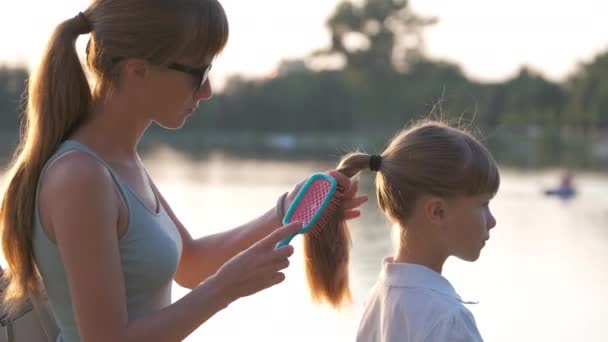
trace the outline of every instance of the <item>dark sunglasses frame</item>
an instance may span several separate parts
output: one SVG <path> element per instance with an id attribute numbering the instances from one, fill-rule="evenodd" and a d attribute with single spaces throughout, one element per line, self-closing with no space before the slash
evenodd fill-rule
<path id="1" fill-rule="evenodd" d="M 209 73 L 212 67 L 212 64 L 208 64 L 208 65 L 202 68 L 197 68 L 177 63 L 172 63 L 165 66 L 169 69 L 181 72 L 186 73 L 193 77 L 194 79 L 193 85 L 196 90 L 200 89 L 208 79 Z M 112 57 L 112 63 L 117 63 L 126 58 L 123 57 Z"/>
<path id="2" fill-rule="evenodd" d="M 172 63 L 168 65 L 167 64 L 167 68 L 189 74 L 194 77 L 194 85 L 197 90 L 201 88 L 208 79 L 209 73 L 212 67 L 212 63 L 208 65 L 203 68 L 195 68 L 181 64 L 176 63 Z"/>

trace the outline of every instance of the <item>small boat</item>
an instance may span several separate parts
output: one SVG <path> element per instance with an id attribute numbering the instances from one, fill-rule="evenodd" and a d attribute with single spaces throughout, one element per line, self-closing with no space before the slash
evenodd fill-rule
<path id="1" fill-rule="evenodd" d="M 572 187 L 565 187 L 561 186 L 557 188 L 547 189 L 545 189 L 544 194 L 548 196 L 555 196 L 559 197 L 563 199 L 567 199 L 575 196 L 576 194 L 576 190 Z"/>
<path id="2" fill-rule="evenodd" d="M 572 174 L 568 172 L 561 176 L 560 184 L 558 187 L 546 189 L 544 191 L 545 196 L 555 196 L 559 197 L 563 199 L 568 199 L 574 197 L 576 194 L 576 190 L 572 182 Z"/>

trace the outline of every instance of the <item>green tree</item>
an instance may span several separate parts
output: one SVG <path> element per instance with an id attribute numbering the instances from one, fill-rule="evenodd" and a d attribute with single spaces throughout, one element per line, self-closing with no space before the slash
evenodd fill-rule
<path id="1" fill-rule="evenodd" d="M 566 100 L 566 90 L 560 85 L 547 80 L 539 74 L 525 67 L 524 66 L 515 77 L 501 84 L 494 86 L 487 101 L 488 109 L 492 116 L 492 120 L 488 123 L 492 125 L 504 124 L 513 125 L 519 125 L 534 124 L 541 125 L 556 124 L 559 126 L 561 122 L 561 116 Z"/>
<path id="2" fill-rule="evenodd" d="M 3 132 L 14 132 L 16 136 L 22 109 L 22 94 L 24 94 L 26 85 L 26 81 L 28 77 L 28 72 L 25 68 L 19 67 L 13 68 L 2 66 L 0 69 L 0 127 Z"/>
<path id="3" fill-rule="evenodd" d="M 586 133 L 590 133 L 600 128 L 604 129 L 608 128 L 608 52 L 604 52 L 596 57 L 593 61 L 587 64 L 583 64 L 579 69 L 567 82 L 567 86 L 570 92 L 569 100 L 566 109 L 566 123 L 584 131 Z"/>
<path id="4" fill-rule="evenodd" d="M 334 13 L 327 22 L 331 35 L 332 44 L 329 50 L 321 53 L 330 54 L 338 54 L 344 57 L 346 61 L 346 69 L 350 68 L 372 72 L 379 76 L 390 72 L 401 71 L 412 61 L 419 59 L 422 54 L 423 41 L 422 34 L 423 28 L 436 22 L 435 18 L 424 18 L 412 12 L 407 0 L 365 0 L 361 6 L 357 6 L 348 1 L 340 3 Z"/>

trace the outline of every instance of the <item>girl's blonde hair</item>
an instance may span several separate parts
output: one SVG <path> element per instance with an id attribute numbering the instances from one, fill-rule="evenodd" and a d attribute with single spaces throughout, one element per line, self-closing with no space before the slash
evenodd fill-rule
<path id="1" fill-rule="evenodd" d="M 417 200 L 424 195 L 434 195 L 445 198 L 486 193 L 496 193 L 501 183 L 497 164 L 491 154 L 480 142 L 464 129 L 457 129 L 441 121 L 425 120 L 417 123 L 397 134 L 381 155 L 382 159 L 375 181 L 378 204 L 388 217 L 404 226 L 413 212 Z M 349 300 L 351 294 L 348 285 L 348 265 L 350 238 L 344 219 L 335 217 L 332 224 L 320 231 L 319 237 L 305 235 L 308 282 L 314 298 L 325 300 L 338 307 Z M 336 169 L 350 177 L 370 168 L 371 155 L 361 152 L 354 152 L 343 157 Z"/>
<path id="2" fill-rule="evenodd" d="M 38 297 L 42 295 L 39 275 L 34 259 L 32 242 L 35 210 L 36 188 L 44 165 L 62 142 L 66 139 L 86 120 L 95 102 L 117 86 L 119 78 L 116 58 L 141 58 L 158 65 L 187 59 L 201 65 L 206 64 L 224 48 L 228 38 L 228 22 L 222 6 L 215 0 L 96 0 L 82 14 L 61 23 L 54 30 L 38 67 L 29 80 L 27 105 L 22 122 L 21 140 L 12 162 L 5 191 L 0 208 L 0 226 L 3 252 L 8 265 L 2 276 L 6 286 L 2 296 L 3 306 L 11 313 L 21 305 L 29 292 Z M 78 35 L 90 33 L 86 62 L 89 71 L 96 81 L 95 89 L 91 90 L 75 48 L 75 42 Z"/>

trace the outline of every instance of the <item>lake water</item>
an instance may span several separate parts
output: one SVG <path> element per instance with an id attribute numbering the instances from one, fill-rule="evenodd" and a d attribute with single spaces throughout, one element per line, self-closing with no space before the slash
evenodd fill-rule
<path id="1" fill-rule="evenodd" d="M 608 176 L 599 174 L 580 174 L 574 179 L 580 194 L 568 202 L 542 196 L 541 189 L 557 180 L 557 172 L 523 172 L 503 170 L 501 190 L 490 205 L 498 222 L 479 260 L 473 264 L 450 258 L 444 268 L 444 274 L 452 283 L 464 300 L 480 302 L 470 306 L 485 341 L 608 341 L 608 330 L 603 326 L 608 318 Z M 278 286 L 235 302 L 200 327 L 185 341 L 233 341 L 298 342 L 353 341 L 366 298 L 378 275 L 383 257 L 392 254 L 391 227 L 376 207 L 371 174 L 366 172 L 361 178 L 362 191 L 371 195 L 369 203 L 363 206 L 363 216 L 351 223 L 353 246 L 351 262 L 351 282 L 354 304 L 341 312 L 313 304 L 308 296 L 301 255 L 301 240 L 296 238 L 292 244 L 297 248 L 290 267 L 286 272 L 287 280 Z M 148 170 L 175 211 L 194 237 L 199 237 L 235 227 L 259 215 L 274 206 L 277 196 L 313 172 L 329 169 L 334 165 L 313 162 L 237 160 L 216 153 L 201 161 L 194 161 L 170 150 L 161 150 L 145 158 Z M 175 284 L 172 299 L 178 299 L 188 291 Z"/>
<path id="2" fill-rule="evenodd" d="M 479 260 L 473 264 L 450 258 L 444 268 L 444 274 L 453 284 L 463 299 L 480 302 L 470 306 L 485 341 L 608 341 L 608 333 L 604 325 L 608 316 L 608 191 L 608 176 L 596 174 L 581 174 L 574 180 L 581 194 L 568 202 L 543 196 L 541 189 L 554 183 L 559 175 L 555 172 L 521 172 L 504 170 L 502 187 L 490 206 L 498 222 Z M 341 312 L 313 304 L 309 299 L 303 270 L 300 238 L 294 241 L 296 252 L 292 259 L 292 266 L 286 271 L 287 279 L 283 284 L 234 303 L 226 310 L 215 316 L 190 336 L 186 341 L 353 341 L 367 294 L 377 278 L 383 256 L 392 254 L 391 227 L 376 207 L 371 174 L 367 173 L 361 177 L 362 190 L 370 195 L 371 200 L 363 208 L 363 216 L 352 222 L 353 247 L 351 263 L 351 282 L 355 301 L 351 307 Z M 148 169 L 178 215 L 194 236 L 202 236 L 234 227 L 255 217 L 273 206 L 277 196 L 312 172 L 329 169 L 333 165 L 310 162 L 237 160 L 214 154 L 204 161 L 195 162 L 168 150 L 147 159 Z M 185 294 L 186 290 L 175 286 L 174 300 Z"/>

